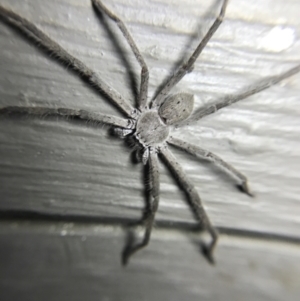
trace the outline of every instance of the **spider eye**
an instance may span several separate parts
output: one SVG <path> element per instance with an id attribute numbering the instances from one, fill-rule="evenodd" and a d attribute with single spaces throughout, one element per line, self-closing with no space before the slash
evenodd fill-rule
<path id="1" fill-rule="evenodd" d="M 186 119 L 190 116 L 193 110 L 194 102 L 194 97 L 192 94 L 184 93 L 179 93 L 166 98 L 165 100 L 161 106 L 160 107 L 158 113 L 161 118 L 164 122 L 165 124 L 170 125 L 171 125 Z"/>

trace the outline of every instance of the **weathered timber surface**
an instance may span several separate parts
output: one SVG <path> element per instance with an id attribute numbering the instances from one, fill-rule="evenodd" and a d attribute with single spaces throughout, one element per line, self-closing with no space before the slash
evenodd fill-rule
<path id="1" fill-rule="evenodd" d="M 194 223 L 184 197 L 166 169 L 161 165 L 161 198 L 156 227 L 149 249 L 136 255 L 125 270 L 119 261 L 127 236 L 120 226 L 139 219 L 145 206 L 143 167 L 132 163 L 131 152 L 122 142 L 109 136 L 106 128 L 57 120 L 0 118 L 0 251 L 0 300 L 7 300 L 83 300 L 216 300 L 220 299 L 237 300 L 298 300 L 300 293 L 299 285 L 300 173 L 300 105 L 300 74 L 274 87 L 206 118 L 196 124 L 177 130 L 176 136 L 213 151 L 248 176 L 255 198 L 250 198 L 235 189 L 235 181 L 213 166 L 175 150 L 176 156 L 197 187 L 211 220 L 222 232 L 216 254 L 217 266 L 210 267 L 184 230 Z M 278 74 L 300 63 L 300 3 L 296 0 L 265 0 L 259 1 L 231 0 L 224 22 L 195 65 L 193 73 L 187 75 L 175 90 L 196 94 L 196 106 L 207 105 L 228 93 L 239 91 L 266 76 Z M 133 86 L 138 87 L 139 67 L 115 25 L 108 21 L 109 30 L 97 18 L 89 0 L 65 0 L 44 2 L 36 0 L 18 1 L 1 0 L 1 4 L 25 17 L 97 72 L 99 76 L 133 103 Z M 69 70 L 47 56 L 20 34 L 0 22 L 0 106 L 23 105 L 77 108 L 121 116 L 103 97 L 91 89 Z M 187 56 L 208 28 L 218 11 L 218 1 L 169 1 L 116 0 L 106 2 L 127 24 L 150 69 L 150 96 L 171 73 L 180 59 Z M 71 223 L 72 233 L 63 230 Z"/>

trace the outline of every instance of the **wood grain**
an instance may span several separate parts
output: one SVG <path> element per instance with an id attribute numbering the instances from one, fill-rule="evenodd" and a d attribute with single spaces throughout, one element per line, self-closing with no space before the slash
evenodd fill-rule
<path id="1" fill-rule="evenodd" d="M 299 245 L 272 243 L 239 237 L 223 236 L 217 251 L 218 265 L 213 267 L 200 257 L 196 242 L 197 237 L 189 234 L 171 230 L 159 230 L 154 233 L 151 244 L 144 253 L 138 253 L 127 268 L 120 267 L 120 254 L 122 250 L 124 233 L 123 228 L 91 224 L 82 224 L 42 222 L 16 221 L 12 223 L 1 223 L 0 236 L 1 290 L 2 300 L 15 300 L 21 296 L 23 300 L 65 300 L 70 297 L 74 300 L 170 300 L 232 300 L 290 300 L 298 300 L 299 294 L 300 268 L 299 270 L 300 254 Z"/>
<path id="2" fill-rule="evenodd" d="M 157 220 L 159 226 L 156 230 L 149 250 L 137 255 L 128 270 L 121 269 L 119 258 L 125 237 L 119 229 L 115 234 L 113 225 L 122 225 L 123 221 L 137 221 L 145 208 L 143 167 L 132 163 L 131 152 L 122 142 L 109 136 L 104 128 L 52 120 L 12 119 L 0 118 L 0 209 L 5 220 L 16 219 L 22 212 L 30 217 L 32 213 L 64 220 L 99 220 L 99 238 L 95 236 L 90 246 L 92 252 L 102 252 L 101 266 L 112 275 L 106 290 L 100 291 L 97 282 L 104 288 L 106 281 L 99 268 L 98 255 L 93 255 L 88 264 L 95 267 L 80 276 L 84 267 L 76 270 L 74 278 L 62 280 L 69 282 L 65 289 L 82 296 L 91 278 L 95 298 L 100 292 L 104 300 L 118 300 L 127 293 L 128 300 L 168 299 L 175 295 L 188 299 L 217 300 L 225 292 L 234 299 L 251 298 L 252 287 L 260 300 L 280 300 L 285 293 L 287 300 L 296 300 L 297 289 L 281 284 L 272 292 L 273 270 L 277 264 L 278 277 L 287 277 L 291 283 L 299 276 L 298 249 L 300 218 L 300 202 L 299 107 L 300 75 L 296 75 L 279 85 L 208 117 L 197 124 L 177 130 L 176 136 L 216 153 L 249 177 L 250 185 L 256 196 L 254 200 L 238 191 L 233 180 L 211 164 L 194 159 L 178 150 L 174 152 L 196 186 L 212 221 L 223 233 L 233 235 L 229 240 L 222 236 L 217 254 L 217 268 L 208 266 L 191 243 L 178 231 L 194 224 L 183 195 L 165 168 L 161 164 L 161 200 Z M 300 2 L 295 0 L 265 0 L 259 1 L 231 0 L 225 21 L 199 59 L 193 72 L 185 77 L 175 90 L 196 94 L 196 107 L 210 103 L 227 93 L 239 91 L 266 76 L 283 72 L 300 62 L 300 25 L 299 20 Z M 138 87 L 139 67 L 115 25 L 98 20 L 88 0 L 65 0 L 46 2 L 36 0 L 20 1 L 1 0 L 1 4 L 27 18 L 95 71 L 126 98 L 134 102 L 133 87 Z M 26 39 L 6 25 L 0 23 L 0 106 L 23 105 L 76 108 L 119 115 L 103 96 L 97 94 L 74 74 L 48 57 Z M 219 2 L 159 0 L 155 1 L 127 0 L 105 1 L 127 24 L 150 69 L 150 94 L 155 93 L 156 89 L 174 70 L 176 64 L 192 50 L 208 28 L 217 12 Z M 6 226 L 2 230 L 1 252 L 25 252 L 20 264 L 35 253 L 45 253 L 54 239 L 46 228 L 36 237 L 39 222 L 32 221 L 23 235 L 20 228 L 14 230 L 14 236 Z M 18 287 L 26 289 L 26 280 L 41 276 L 47 282 L 46 266 L 18 276 Z M 139 278 L 141 288 L 155 283 L 158 289 L 144 294 L 133 291 Z M 127 273 L 128 281 L 122 287 L 120 295 L 112 293 L 113 279 L 120 284 Z M 10 271 L 15 278 L 15 259 L 7 260 L 4 273 Z M 80 245 L 80 238 L 75 238 L 69 254 L 60 257 L 62 262 L 73 256 L 73 244 Z M 42 258 L 31 258 L 30 266 L 41 266 Z M 171 224 L 180 225 L 172 231 L 173 243 L 168 238 Z M 62 237 L 57 244 L 68 244 L 73 238 Z M 256 241 L 255 236 L 275 237 L 276 241 L 260 239 Z M 231 280 L 221 280 L 224 274 L 235 273 Z M 255 262 L 253 270 L 245 264 L 247 260 Z M 61 271 L 58 263 L 52 274 L 59 275 Z M 90 228 L 83 225 L 82 230 L 89 235 Z M 31 250 L 30 246 L 36 243 L 39 250 Z M 219 283 L 216 290 L 211 286 L 213 281 Z M 284 251 L 278 251 L 278 240 Z M 182 248 L 177 249 L 177 240 Z"/>

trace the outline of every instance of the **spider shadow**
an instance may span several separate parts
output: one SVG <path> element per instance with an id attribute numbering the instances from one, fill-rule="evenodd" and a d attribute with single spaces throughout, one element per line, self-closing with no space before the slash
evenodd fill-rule
<path id="1" fill-rule="evenodd" d="M 109 37 L 109 40 L 115 48 L 121 60 L 122 64 L 126 68 L 128 76 L 127 77 L 129 80 L 129 85 L 134 96 L 136 107 L 138 104 L 138 92 L 139 94 L 138 87 L 138 82 L 136 77 L 136 73 L 133 69 L 130 63 L 125 54 L 124 47 L 121 46 L 121 43 L 119 39 L 114 31 L 108 21 L 110 19 L 106 15 L 95 8 L 93 3 L 93 9 L 94 13 L 97 17 L 98 21 L 103 27 L 106 31 Z M 124 36 L 124 40 L 126 40 Z M 115 26 L 117 26 L 116 23 Z"/>
<path id="2" fill-rule="evenodd" d="M 157 97 L 160 92 L 171 78 L 172 78 L 175 73 L 190 57 L 192 53 L 191 50 L 193 44 L 194 44 L 195 40 L 199 40 L 198 45 L 205 35 L 207 33 L 204 33 L 202 28 L 207 24 L 206 20 L 212 18 L 216 18 L 216 16 L 213 12 L 217 11 L 217 10 L 222 2 L 222 0 L 215 0 L 210 6 L 206 13 L 203 15 L 202 20 L 199 21 L 194 34 L 190 35 L 190 37 L 182 48 L 182 50 L 179 55 L 179 59 L 174 64 L 169 76 L 167 76 L 165 80 L 158 86 L 155 93 L 153 97 L 153 100 Z M 190 72 L 194 71 L 192 69 Z"/>

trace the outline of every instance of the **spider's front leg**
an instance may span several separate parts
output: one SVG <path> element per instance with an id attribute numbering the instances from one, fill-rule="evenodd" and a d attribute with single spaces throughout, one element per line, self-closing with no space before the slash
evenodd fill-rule
<path id="1" fill-rule="evenodd" d="M 74 71 L 76 71 L 85 82 L 86 80 L 98 91 L 100 91 L 109 98 L 112 103 L 128 117 L 132 117 L 135 111 L 131 104 L 126 100 L 117 92 L 108 85 L 91 69 L 78 59 L 72 55 L 38 28 L 31 22 L 10 10 L 5 8 L 0 5 L 0 20 L 1 20 L 22 32 L 26 36 L 37 45 L 44 50 L 54 58 L 69 67 L 72 67 Z"/>
<path id="2" fill-rule="evenodd" d="M 198 221 L 202 228 L 207 230 L 211 234 L 212 240 L 209 246 L 205 248 L 205 254 L 210 262 L 210 263 L 214 263 L 213 252 L 217 242 L 218 237 L 218 233 L 216 229 L 212 225 L 202 205 L 199 195 L 196 190 L 194 186 L 187 176 L 182 168 L 177 161 L 173 155 L 166 146 L 161 148 L 159 150 L 167 164 L 170 169 L 179 183 L 181 187 L 187 195 L 189 202 L 196 217 Z"/>
<path id="3" fill-rule="evenodd" d="M 123 263 L 125 266 L 128 262 L 130 257 L 135 253 L 149 244 L 150 238 L 154 222 L 155 214 L 157 210 L 159 202 L 159 171 L 158 160 L 157 156 L 156 149 L 151 147 L 149 151 L 149 159 L 148 159 L 150 175 L 150 197 L 151 197 L 149 206 L 145 221 L 146 230 L 142 242 L 137 244 L 133 246 L 129 245 L 123 252 Z"/>
<path id="4" fill-rule="evenodd" d="M 102 124 L 105 124 L 118 127 L 127 129 L 129 130 L 133 128 L 134 124 L 134 120 L 130 119 L 126 119 L 111 115 L 107 115 L 89 112 L 84 110 L 79 110 L 64 108 L 58 108 L 36 107 L 7 106 L 9 107 L 0 108 L 0 116 L 20 115 L 21 116 L 34 116 L 39 118 L 52 117 L 61 117 L 67 119 L 78 119 L 84 121 L 91 121 Z"/>
<path id="5" fill-rule="evenodd" d="M 147 103 L 148 88 L 149 74 L 148 68 L 145 61 L 138 48 L 129 31 L 123 21 L 116 15 L 112 12 L 105 6 L 103 4 L 100 0 L 92 0 L 94 7 L 100 12 L 105 13 L 108 17 L 114 21 L 121 31 L 133 52 L 138 62 L 141 67 L 141 75 L 140 90 L 138 98 L 138 106 L 141 111 L 146 107 Z"/>
<path id="6" fill-rule="evenodd" d="M 192 123 L 197 121 L 208 115 L 212 114 L 223 108 L 231 105 L 250 96 L 251 96 L 271 87 L 292 76 L 300 72 L 300 63 L 294 67 L 281 74 L 264 78 L 262 79 L 251 87 L 245 89 L 245 91 L 231 95 L 225 95 L 225 97 L 211 105 L 207 107 L 198 109 L 189 117 L 191 118 L 179 122 L 174 126 L 179 127 L 192 124 Z"/>
<path id="7" fill-rule="evenodd" d="M 220 12 L 214 22 L 211 26 L 206 34 L 190 57 L 186 63 L 182 64 L 172 77 L 168 80 L 152 103 L 152 107 L 159 107 L 164 101 L 164 100 L 171 90 L 187 73 L 191 71 L 196 61 L 207 44 L 219 27 L 223 21 L 228 3 L 229 0 L 223 0 Z"/>

